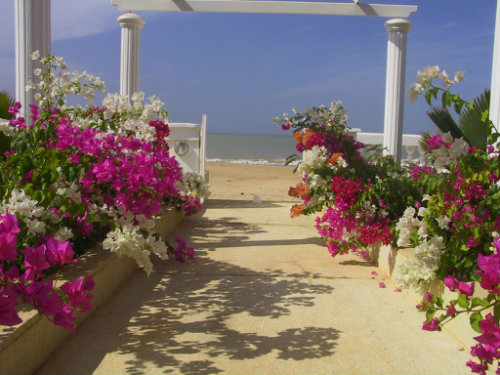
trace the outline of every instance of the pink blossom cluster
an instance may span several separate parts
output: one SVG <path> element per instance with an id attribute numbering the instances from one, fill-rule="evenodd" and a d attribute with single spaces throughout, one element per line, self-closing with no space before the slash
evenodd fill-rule
<path id="1" fill-rule="evenodd" d="M 95 287 L 91 276 L 65 283 L 60 288 L 56 288 L 53 280 L 42 280 L 43 271 L 66 264 L 76 262 L 70 242 L 61 242 L 55 239 L 50 235 L 40 239 L 40 244 L 36 247 L 29 247 L 20 251 L 24 254 L 23 268 L 13 265 L 5 269 L 9 261 L 14 261 L 18 255 L 13 249 L 16 245 L 19 229 L 17 216 L 7 213 L 0 217 L 0 242 L 0 258 L 3 262 L 0 266 L 0 325 L 16 325 L 22 321 L 16 310 L 16 306 L 23 304 L 28 304 L 53 320 L 54 324 L 75 332 L 73 322 L 76 318 L 76 311 L 85 312 L 91 308 L 90 302 L 94 296 L 90 292 Z"/>
<path id="2" fill-rule="evenodd" d="M 437 149 L 444 145 L 447 147 L 449 147 L 449 142 L 448 144 L 444 141 L 442 136 L 440 134 L 436 134 L 432 136 L 428 138 L 427 137 L 426 143 L 427 141 L 427 146 L 429 150 Z"/>
<path id="3" fill-rule="evenodd" d="M 410 173 L 413 179 L 417 179 L 421 178 L 425 175 L 429 175 L 434 173 L 434 168 L 427 166 L 423 165 L 421 166 L 417 166 L 413 167 L 410 171 Z"/>
<path id="4" fill-rule="evenodd" d="M 183 262 L 185 262 L 186 258 L 188 258 L 192 260 L 194 257 L 194 249 L 191 247 L 187 246 L 187 242 L 183 239 L 179 237 L 176 237 L 176 241 L 178 245 L 177 247 L 172 250 L 171 248 L 169 251 L 169 256 L 174 258 L 178 261 Z"/>
<path id="5" fill-rule="evenodd" d="M 355 212 L 351 209 L 358 201 L 361 194 L 369 188 L 369 185 L 363 184 L 362 179 L 347 178 L 340 176 L 335 176 L 332 181 L 331 190 L 334 194 L 334 205 L 327 208 L 324 214 L 316 219 L 316 227 L 320 235 L 326 239 L 328 248 L 332 256 L 342 253 L 357 249 L 356 243 L 362 246 L 372 244 L 380 241 L 385 244 L 391 243 L 394 238 L 390 231 L 390 219 L 382 216 L 378 211 L 374 212 L 371 210 L 358 208 Z M 384 206 L 384 202 L 379 202 L 380 207 Z"/>
<path id="6" fill-rule="evenodd" d="M 119 136 L 88 128 L 82 129 L 74 125 L 67 119 L 60 119 L 60 123 L 55 130 L 57 139 L 49 143 L 48 147 L 54 147 L 61 151 L 70 151 L 69 157 L 72 162 L 77 162 L 85 156 L 90 156 L 93 160 L 92 164 L 80 181 L 82 188 L 82 197 L 84 201 L 91 202 L 93 196 L 102 196 L 106 204 L 110 206 L 123 206 L 126 212 L 143 215 L 149 218 L 153 215 L 160 212 L 163 198 L 167 195 L 179 195 L 179 190 L 175 185 L 181 178 L 181 170 L 174 157 L 169 156 L 167 149 L 163 147 L 154 148 L 151 143 L 141 141 L 132 137 Z M 161 122 L 155 121 L 154 125 L 157 129 L 157 134 L 169 134 Z"/>
<path id="7" fill-rule="evenodd" d="M 484 245 L 483 234 L 489 233 L 500 230 L 500 216 L 490 210 L 486 204 L 486 200 L 491 184 L 499 181 L 499 176 L 495 173 L 484 171 L 479 173 L 475 173 L 473 177 L 466 178 L 463 174 L 459 166 L 457 165 L 450 183 L 443 186 L 442 196 L 444 209 L 450 214 L 451 223 L 449 230 L 451 234 L 464 243 L 467 247 L 472 248 Z"/>

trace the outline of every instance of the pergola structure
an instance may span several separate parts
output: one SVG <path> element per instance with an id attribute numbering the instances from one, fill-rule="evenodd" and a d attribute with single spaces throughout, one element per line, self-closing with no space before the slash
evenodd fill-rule
<path id="1" fill-rule="evenodd" d="M 318 2 L 304 2 L 281 0 L 276 1 L 238 0 L 111 0 L 112 4 L 123 11 L 129 12 L 117 18 L 122 30 L 121 42 L 120 94 L 130 97 L 139 90 L 140 32 L 145 22 L 142 17 L 130 12 L 137 11 L 201 12 L 290 14 L 366 16 L 390 18 L 384 23 L 388 33 L 384 132 L 383 145 L 387 152 L 399 159 L 401 155 L 402 143 L 407 35 L 412 24 L 407 18 L 418 10 L 417 6 L 403 5 L 364 4 L 357 0 L 350 3 Z M 33 101 L 33 97 L 25 92 L 26 83 L 32 78 L 34 67 L 30 57 L 33 51 L 39 50 L 42 55 L 50 52 L 50 0 L 15 0 L 16 24 L 16 99 L 21 102 L 26 110 Z M 496 126 L 500 122 L 500 2 L 497 2 L 496 28 L 491 89 L 491 101 L 490 118 Z"/>

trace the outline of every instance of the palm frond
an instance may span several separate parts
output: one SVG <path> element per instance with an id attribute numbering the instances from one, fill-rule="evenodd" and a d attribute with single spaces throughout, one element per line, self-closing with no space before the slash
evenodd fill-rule
<path id="1" fill-rule="evenodd" d="M 15 98 L 12 96 L 6 91 L 0 91 L 0 118 L 6 119 L 10 119 L 14 117 L 13 116 L 12 114 L 8 112 L 9 108 L 9 107 L 13 106 L 15 102 Z"/>
<path id="2" fill-rule="evenodd" d="M 471 146 L 485 150 L 487 146 L 488 137 L 491 132 L 491 125 L 488 118 L 484 118 L 485 111 L 489 110 L 490 96 L 490 92 L 487 88 L 482 94 L 474 99 L 472 108 L 465 108 L 462 112 L 460 118 L 459 125 L 464 137 Z"/>
<path id="3" fill-rule="evenodd" d="M 432 110 L 427 111 L 427 114 L 441 132 L 445 133 L 450 132 L 453 138 L 459 138 L 463 136 L 461 129 L 459 127 L 447 109 L 434 107 L 430 109 Z"/>

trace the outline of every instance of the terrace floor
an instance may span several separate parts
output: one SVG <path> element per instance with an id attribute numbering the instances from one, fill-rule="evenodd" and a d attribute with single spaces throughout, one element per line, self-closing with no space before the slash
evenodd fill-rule
<path id="1" fill-rule="evenodd" d="M 420 330 L 424 316 L 415 309 L 417 301 L 405 293 L 394 292 L 395 286 L 386 274 L 372 275 L 375 267 L 359 257 L 348 255 L 332 259 L 314 229 L 312 217 L 289 218 L 288 211 L 292 203 L 284 200 L 268 199 L 258 202 L 232 197 L 224 198 L 222 189 L 208 201 L 203 215 L 185 219 L 179 226 L 175 234 L 187 239 L 197 252 L 196 261 L 184 263 L 156 262 L 155 271 L 149 278 L 141 271 L 137 271 L 110 300 L 101 306 L 55 354 L 35 374 L 233 374 L 470 374 L 465 362 L 469 359 L 468 348 L 445 332 L 426 332 Z M 384 282 L 387 288 L 380 288 L 378 282 Z"/>

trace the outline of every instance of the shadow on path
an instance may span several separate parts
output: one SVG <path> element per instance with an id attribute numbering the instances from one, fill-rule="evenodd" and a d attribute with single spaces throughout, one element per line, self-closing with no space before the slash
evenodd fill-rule
<path id="1" fill-rule="evenodd" d="M 93 373 L 104 362 L 117 362 L 116 373 L 139 374 L 150 373 L 204 375 L 225 371 L 221 361 L 252 359 L 272 353 L 277 358 L 297 361 L 331 356 L 335 351 L 340 331 L 329 327 L 315 327 L 303 322 L 303 327 L 281 325 L 279 319 L 291 315 L 293 309 L 314 307 L 316 298 L 332 293 L 333 288 L 316 280 L 313 286 L 307 279 L 312 275 L 290 274 L 280 271 L 264 274 L 249 268 L 211 259 L 210 255 L 216 248 L 240 241 L 242 246 L 271 244 L 275 242 L 287 243 L 288 240 L 264 241 L 248 241 L 251 234 L 267 232 L 261 227 L 247 224 L 228 217 L 207 222 L 205 218 L 190 219 L 181 224 L 177 234 L 189 240 L 190 245 L 197 249 L 195 261 L 182 264 L 171 262 L 155 262 L 155 271 L 148 279 L 142 271 L 134 274 L 115 296 L 98 310 L 92 318 L 80 327 L 78 335 L 71 337 L 56 354 L 59 358 L 73 358 L 63 367 L 50 361 L 36 374 Z M 264 320 L 268 329 L 261 328 Z"/>

